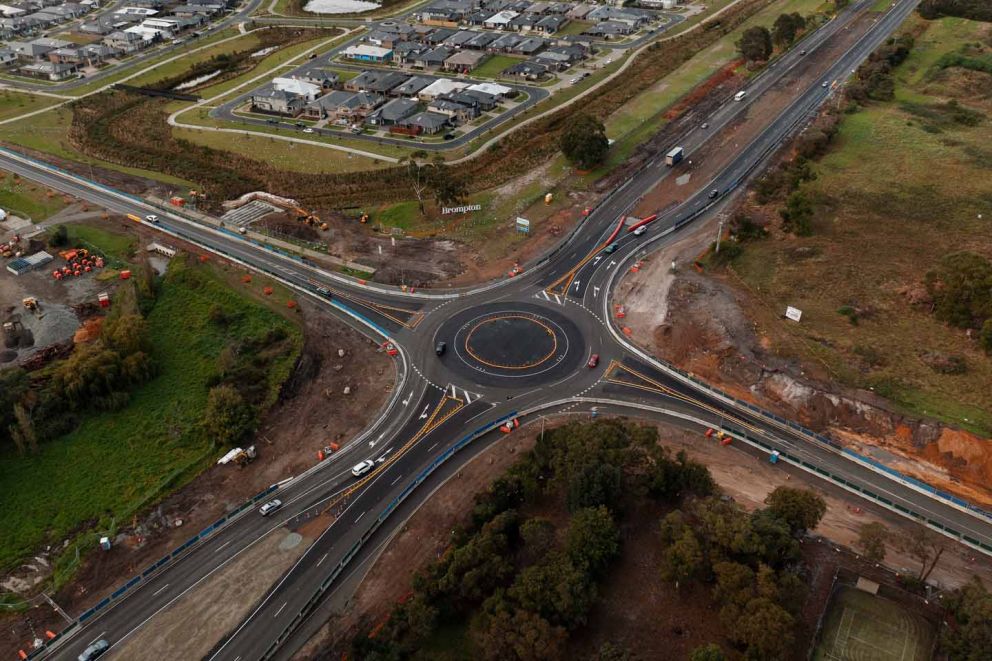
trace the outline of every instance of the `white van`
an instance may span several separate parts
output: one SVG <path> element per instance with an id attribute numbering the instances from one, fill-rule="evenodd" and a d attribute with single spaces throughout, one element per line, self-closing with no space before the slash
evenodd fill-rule
<path id="1" fill-rule="evenodd" d="M 735 94 L 734 99 L 735 101 L 739 102 L 741 101 L 746 97 L 747 93 L 745 90 L 741 90 Z"/>
<path id="2" fill-rule="evenodd" d="M 370 471 L 376 464 L 371 460 L 365 460 L 354 466 L 351 472 L 352 472 L 353 476 L 358 477 Z"/>

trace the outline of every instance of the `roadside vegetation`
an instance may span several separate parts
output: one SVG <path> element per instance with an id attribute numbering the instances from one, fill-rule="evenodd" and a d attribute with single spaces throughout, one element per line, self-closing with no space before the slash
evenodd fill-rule
<path id="1" fill-rule="evenodd" d="M 717 263 L 725 263 L 762 304 L 753 310 L 762 327 L 773 336 L 778 351 L 821 369 L 830 378 L 881 394 L 907 413 L 936 418 L 986 435 L 992 432 L 992 391 L 973 385 L 992 382 L 992 302 L 988 294 L 992 280 L 992 242 L 990 232 L 992 182 L 986 174 L 992 165 L 992 68 L 987 57 L 992 43 L 992 23 L 954 18 L 927 20 L 913 15 L 899 36 L 889 40 L 860 68 L 839 103 L 798 139 L 789 158 L 756 182 L 752 199 L 733 217 L 731 238 L 723 243 Z M 788 304 L 804 310 L 800 325 L 778 317 Z M 966 3 L 924 3 L 937 6 L 965 13 Z"/>
<path id="2" fill-rule="evenodd" d="M 0 184 L 0 208 L 9 214 L 29 219 L 35 222 L 39 222 L 61 210 L 66 205 L 64 197 L 51 190 L 30 181 L 25 180 L 13 173 L 6 173 L 0 172 L 1 177 Z"/>
<path id="3" fill-rule="evenodd" d="M 657 541 L 664 549 L 661 563 L 646 580 L 683 594 L 689 602 L 722 614 L 719 622 L 712 621 L 704 627 L 715 639 L 700 641 L 691 653 L 693 659 L 724 659 L 742 652 L 749 658 L 790 658 L 797 628 L 795 617 L 805 598 L 798 538 L 816 525 L 826 509 L 823 501 L 811 492 L 781 487 L 771 494 L 766 508 L 750 514 L 720 495 L 706 467 L 679 454 L 671 457 L 658 443 L 657 430 L 618 421 L 573 423 L 539 435 L 536 446 L 477 497 L 469 527 L 453 531 L 450 545 L 438 560 L 413 577 L 413 593 L 393 610 L 384 624 L 360 632 L 351 643 L 353 658 L 523 659 L 566 659 L 579 638 L 587 639 L 602 592 L 608 590 L 625 552 L 622 530 L 651 518 L 659 531 Z M 638 651 L 610 641 L 599 649 L 598 658 L 635 659 Z"/>
<path id="4" fill-rule="evenodd" d="M 0 485 L 4 492 L 4 516 L 0 518 L 0 568 L 9 569 L 47 544 L 60 544 L 54 563 L 56 588 L 70 578 L 81 552 L 94 551 L 99 535 L 114 535 L 115 527 L 195 476 L 224 448 L 248 438 L 261 415 L 276 401 L 282 383 L 290 374 L 302 344 L 301 332 L 290 311 L 282 313 L 231 289 L 224 272 L 180 256 L 173 259 L 165 276 L 158 279 L 145 264 L 131 267 L 135 276 L 117 286 L 109 313 L 96 321 L 97 334 L 75 346 L 67 356 L 31 373 L 14 367 L 0 371 Z M 94 243 L 126 249 L 121 243 L 108 243 L 108 236 L 88 235 Z"/>

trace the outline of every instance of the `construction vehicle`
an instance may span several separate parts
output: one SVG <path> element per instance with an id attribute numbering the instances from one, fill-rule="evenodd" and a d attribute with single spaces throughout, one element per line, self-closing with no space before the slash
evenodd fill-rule
<path id="1" fill-rule="evenodd" d="M 320 218 L 315 214 L 299 207 L 295 207 L 290 210 L 296 215 L 297 221 L 306 223 L 311 226 L 319 226 L 321 222 Z"/>
<path id="2" fill-rule="evenodd" d="M 242 467 L 250 463 L 257 458 L 257 448 L 253 445 L 246 448 L 234 448 L 223 456 L 217 463 L 221 465 L 232 463 Z"/>
<path id="3" fill-rule="evenodd" d="M 360 223 L 362 224 L 366 224 L 368 222 L 369 218 L 369 217 L 368 213 L 363 212 L 361 215 L 360 219 Z"/>
<path id="4" fill-rule="evenodd" d="M 26 329 L 21 322 L 19 315 L 14 315 L 7 321 L 2 324 L 2 331 L 5 346 L 9 349 L 21 347 L 30 347 L 33 343 L 33 335 L 30 330 Z"/>
<path id="5" fill-rule="evenodd" d="M 28 310 L 36 313 L 39 309 L 39 305 L 38 300 L 34 297 L 26 297 L 22 299 L 23 306 Z"/>
<path id="6" fill-rule="evenodd" d="M 127 214 L 127 218 L 137 223 L 141 223 L 142 219 L 138 216 L 134 214 Z"/>

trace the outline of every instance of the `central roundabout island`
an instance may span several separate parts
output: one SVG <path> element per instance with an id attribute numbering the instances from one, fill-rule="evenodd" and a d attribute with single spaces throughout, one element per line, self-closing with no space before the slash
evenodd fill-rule
<path id="1" fill-rule="evenodd" d="M 439 330 L 435 339 L 446 343 L 449 349 L 441 359 L 448 369 L 481 385 L 518 388 L 524 386 L 545 384 L 563 378 L 573 372 L 585 357 L 585 343 L 579 330 L 572 321 L 553 309 L 529 303 L 512 302 L 488 304 L 464 310 L 446 321 Z"/>

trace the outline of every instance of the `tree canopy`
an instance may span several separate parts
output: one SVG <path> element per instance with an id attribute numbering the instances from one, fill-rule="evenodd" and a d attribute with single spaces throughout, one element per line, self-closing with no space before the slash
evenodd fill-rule
<path id="1" fill-rule="evenodd" d="M 762 26 L 756 26 L 745 30 L 737 44 L 739 50 L 745 59 L 749 62 L 767 61 L 773 51 L 771 34 L 768 29 Z"/>
<path id="2" fill-rule="evenodd" d="M 567 159 L 580 169 L 586 170 L 594 168 L 605 160 L 609 147 L 609 142 L 606 136 L 604 124 L 596 118 L 586 114 L 580 114 L 571 121 L 563 133 L 561 139 L 561 149 Z"/>

